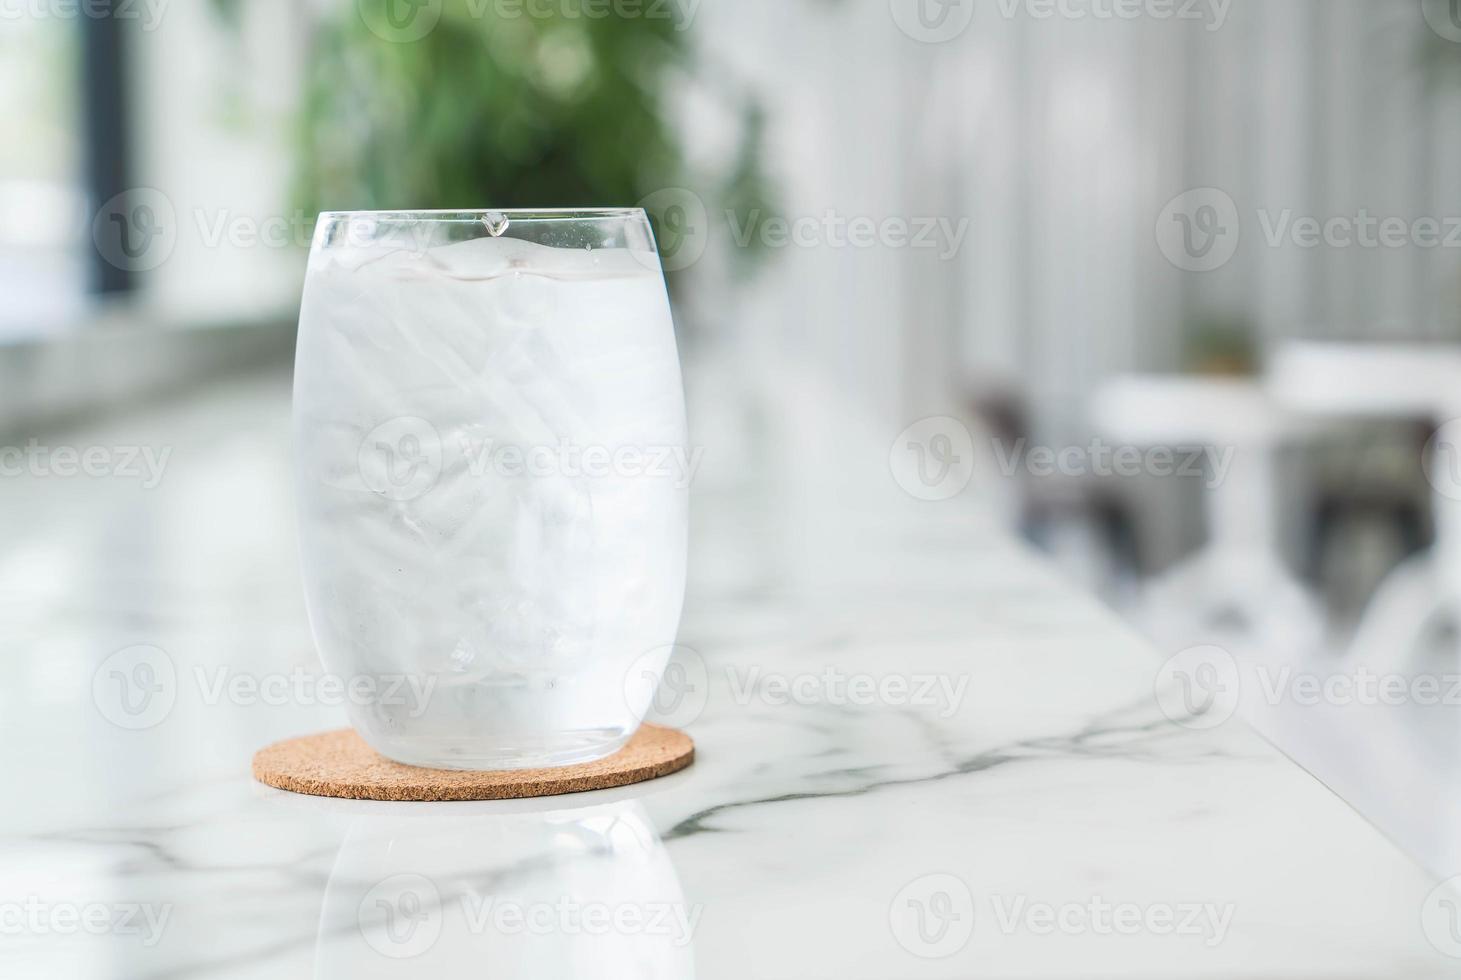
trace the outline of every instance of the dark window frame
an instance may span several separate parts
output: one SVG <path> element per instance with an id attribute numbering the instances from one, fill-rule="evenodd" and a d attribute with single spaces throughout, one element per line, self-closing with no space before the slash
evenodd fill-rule
<path id="1" fill-rule="evenodd" d="M 82 34 L 82 90 L 84 137 L 84 179 L 92 217 L 106 203 L 118 195 L 130 193 L 131 156 L 126 23 L 115 15 L 78 17 Z M 89 224 L 84 233 L 88 244 L 88 288 L 91 293 L 104 295 L 128 293 L 135 287 L 135 277 L 127 270 L 107 260 L 93 244 Z"/>

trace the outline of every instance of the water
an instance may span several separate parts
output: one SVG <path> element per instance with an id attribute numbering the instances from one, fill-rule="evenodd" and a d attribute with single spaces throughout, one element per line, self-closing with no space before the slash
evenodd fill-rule
<path id="1" fill-rule="evenodd" d="M 446 768 L 509 768 L 567 764 L 609 754 L 633 734 L 648 703 L 641 684 L 656 677 L 674 640 L 683 592 L 688 472 L 673 462 L 686 443 L 682 388 L 667 299 L 655 256 L 623 249 L 554 249 L 506 237 L 491 237 L 428 249 L 318 244 L 312 254 L 301 317 L 295 384 L 296 467 L 307 599 L 315 638 L 328 671 L 356 681 L 350 720 L 377 750 L 402 762 Z"/>

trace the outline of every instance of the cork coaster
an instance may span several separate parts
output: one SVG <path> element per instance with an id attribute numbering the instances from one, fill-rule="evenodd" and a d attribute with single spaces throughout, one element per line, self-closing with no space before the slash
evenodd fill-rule
<path id="1" fill-rule="evenodd" d="M 340 798 L 387 801 L 475 801 L 550 796 L 611 788 L 659 778 L 690 766 L 695 750 L 689 735 L 675 729 L 644 723 L 620 752 L 593 762 L 548 769 L 483 771 L 436 770 L 405 765 L 381 757 L 352 729 L 343 729 L 281 741 L 258 751 L 253 760 L 253 777 L 266 785 L 296 793 Z"/>

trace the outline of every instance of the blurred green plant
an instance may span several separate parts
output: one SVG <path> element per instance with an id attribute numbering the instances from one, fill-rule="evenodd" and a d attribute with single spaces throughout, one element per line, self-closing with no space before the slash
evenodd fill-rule
<path id="1" fill-rule="evenodd" d="M 1260 357 L 1254 324 L 1246 317 L 1238 314 L 1225 315 L 1215 314 L 1198 319 L 1187 330 L 1185 348 L 1182 355 L 1184 370 L 1206 375 L 1245 376 L 1256 374 L 1260 368 Z"/>
<path id="2" fill-rule="evenodd" d="M 1451 111 L 1455 92 L 1461 87 L 1461 42 L 1444 35 L 1431 24 L 1416 27 L 1420 37 L 1418 61 L 1423 89 L 1427 98 Z M 1451 325 L 1457 336 L 1461 336 L 1461 283 L 1461 270 L 1454 270 L 1446 303 L 1452 309 L 1454 318 Z M 1424 6 L 1421 13 L 1429 15 L 1425 19 L 1456 16 L 1455 0 L 1451 0 L 1449 9 L 1439 3 L 1428 9 Z"/>
<path id="3" fill-rule="evenodd" d="M 346 0 L 312 24 L 303 100 L 296 133 L 295 205 L 308 213 L 336 209 L 631 206 L 658 189 L 686 186 L 701 197 L 711 213 L 770 213 L 769 185 L 762 168 L 763 113 L 759 103 L 720 72 L 707 72 L 674 3 L 665 5 L 667 16 L 625 15 L 589 16 L 572 4 L 525 6 L 474 0 L 442 0 L 439 19 L 421 38 L 391 40 L 390 29 L 402 12 L 426 16 L 406 0 Z M 692 88 L 709 95 L 737 129 L 734 148 L 717 174 L 692 173 L 680 132 L 670 121 L 670 95 Z M 245 0 L 213 0 L 223 23 L 238 31 Z M 734 249 L 741 272 L 754 263 L 749 249 Z"/>

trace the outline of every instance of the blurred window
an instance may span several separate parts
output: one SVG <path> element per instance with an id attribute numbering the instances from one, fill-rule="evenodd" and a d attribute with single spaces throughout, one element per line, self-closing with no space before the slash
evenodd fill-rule
<path id="1" fill-rule="evenodd" d="M 11 17 L 0 21 L 0 91 L 5 92 L 5 138 L 0 140 L 0 297 L 0 342 L 69 321 L 84 308 L 88 259 L 83 248 L 86 193 L 83 168 L 80 32 L 74 18 L 54 17 Z"/>

